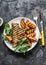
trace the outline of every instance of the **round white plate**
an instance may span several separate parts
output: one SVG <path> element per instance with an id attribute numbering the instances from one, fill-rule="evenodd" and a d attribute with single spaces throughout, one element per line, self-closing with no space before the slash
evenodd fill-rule
<path id="1" fill-rule="evenodd" d="M 18 23 L 20 26 L 20 22 L 22 18 L 23 18 L 25 19 L 25 23 L 27 19 L 28 20 L 35 24 L 34 21 L 33 21 L 28 18 L 24 17 L 23 17 L 19 17 L 15 18 L 12 20 L 8 22 L 11 28 L 11 23 Z M 7 47 L 13 51 L 16 49 L 12 47 L 12 44 L 9 44 L 11 43 L 5 40 L 4 41 Z M 37 26 L 35 31 L 36 33 L 36 38 L 39 39 L 39 30 Z M 32 49 L 36 46 L 37 42 L 33 42 L 35 43 L 32 43 L 32 45 L 27 51 L 31 50 Z M 3 33 L 5 36 L 5 29 Z M 15 51 L 18 52 L 20 51 Z"/>

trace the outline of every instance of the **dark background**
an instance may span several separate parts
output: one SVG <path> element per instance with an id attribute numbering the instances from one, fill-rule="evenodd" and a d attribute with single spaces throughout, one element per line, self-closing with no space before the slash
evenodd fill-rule
<path id="1" fill-rule="evenodd" d="M 2 26 L 1 28 L 0 26 L 0 65 L 46 65 L 46 0 L 0 0 L 0 17 L 2 17 L 4 21 L 3 25 Z M 41 45 L 41 40 L 38 41 L 38 43 L 34 49 L 27 53 L 25 55 L 16 53 L 16 54 L 9 49 L 7 47 L 3 41 L 2 40 L 2 36 L 1 36 L 3 32 L 4 26 L 4 24 L 12 19 L 20 16 L 24 16 L 30 18 L 30 20 L 32 16 L 31 13 L 32 11 L 38 9 L 39 11 L 40 7 L 43 11 L 43 18 L 44 24 L 45 38 L 45 45 L 44 49 Z"/>

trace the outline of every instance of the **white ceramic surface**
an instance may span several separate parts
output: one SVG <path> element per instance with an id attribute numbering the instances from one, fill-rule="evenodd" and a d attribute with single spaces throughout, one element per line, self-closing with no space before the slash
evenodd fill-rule
<path id="1" fill-rule="evenodd" d="M 19 23 L 20 26 L 20 22 L 22 18 L 26 19 L 25 20 L 25 23 L 27 19 L 28 20 L 35 24 L 33 21 L 28 18 L 24 17 L 23 17 L 19 17 L 15 18 L 12 20 L 8 22 L 10 24 L 10 28 L 11 27 L 11 23 L 15 22 L 13 23 Z M 8 41 L 4 40 L 5 43 L 7 47 L 13 51 L 14 51 L 15 47 L 14 49 L 12 46 Z M 35 31 L 36 33 L 36 38 L 39 39 L 39 30 L 37 26 Z M 33 42 L 35 43 L 32 43 L 32 47 L 30 47 L 27 51 L 31 50 L 32 49 L 36 46 L 37 42 Z M 5 31 L 3 33 L 5 36 Z M 20 51 L 15 51 L 18 52 Z"/>

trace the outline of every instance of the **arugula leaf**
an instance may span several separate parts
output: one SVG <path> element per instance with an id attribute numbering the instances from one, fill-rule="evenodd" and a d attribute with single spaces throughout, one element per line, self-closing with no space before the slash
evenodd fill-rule
<path id="1" fill-rule="evenodd" d="M 10 29 L 9 35 L 12 36 L 12 30 Z"/>
<path id="2" fill-rule="evenodd" d="M 12 36 L 12 30 L 10 29 L 10 25 L 7 23 L 6 23 L 4 28 L 5 30 L 6 35 L 8 35 Z M 2 35 L 3 40 L 7 40 L 6 36 L 3 34 Z"/>
<path id="3" fill-rule="evenodd" d="M 27 48 L 23 49 L 20 49 L 20 52 L 24 53 L 27 52 Z"/>
<path id="4" fill-rule="evenodd" d="M 27 38 L 25 37 L 26 38 L 22 38 L 21 40 L 23 43 L 27 41 Z"/>
<path id="5" fill-rule="evenodd" d="M 25 53 L 27 50 L 29 46 L 27 43 L 23 43 L 25 44 L 22 44 L 21 48 L 22 49 L 18 50 Z"/>
<path id="6" fill-rule="evenodd" d="M 23 49 L 29 46 L 29 44 L 25 43 L 21 45 L 23 46 L 22 47 Z"/>
<path id="7" fill-rule="evenodd" d="M 10 26 L 7 22 L 5 25 L 5 33 L 8 34 L 10 33 Z"/>
<path id="8" fill-rule="evenodd" d="M 25 43 L 27 39 L 28 38 L 22 38 L 18 43 L 15 50 L 13 51 L 19 51 L 25 53 L 27 50 L 29 46 L 29 44 Z"/>
<path id="9" fill-rule="evenodd" d="M 8 34 L 8 36 L 10 32 L 10 28 L 7 27 L 5 30 L 6 34 Z"/>
<path id="10" fill-rule="evenodd" d="M 18 43 L 19 45 L 24 43 L 25 41 L 26 43 L 27 38 L 22 38 Z"/>
<path id="11" fill-rule="evenodd" d="M 5 30 L 8 26 L 10 28 L 9 24 L 7 22 L 5 25 Z"/>
<path id="12" fill-rule="evenodd" d="M 21 50 L 21 45 L 18 45 L 15 50 L 19 51 L 20 48 Z"/>
<path id="13" fill-rule="evenodd" d="M 13 51 L 19 51 L 25 53 L 29 47 L 29 44 L 25 43 L 21 44 L 19 44 L 17 45 L 15 50 Z"/>
<path id="14" fill-rule="evenodd" d="M 6 36 L 3 34 L 2 35 L 3 40 L 7 40 Z"/>
<path id="15" fill-rule="evenodd" d="M 7 22 L 5 25 L 5 33 L 11 36 L 12 34 L 12 30 L 11 32 L 10 26 Z"/>

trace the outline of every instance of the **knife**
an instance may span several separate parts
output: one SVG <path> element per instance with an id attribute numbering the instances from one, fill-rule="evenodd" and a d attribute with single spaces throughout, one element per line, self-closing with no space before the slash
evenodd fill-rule
<path id="1" fill-rule="evenodd" d="M 42 46 L 45 46 L 45 42 L 44 35 L 43 23 L 43 14 L 41 9 L 40 12 L 40 19 L 41 31 L 41 38 Z"/>

